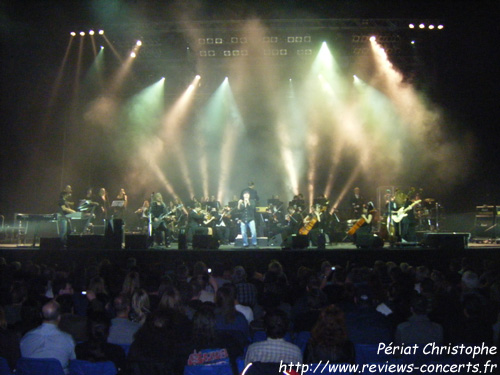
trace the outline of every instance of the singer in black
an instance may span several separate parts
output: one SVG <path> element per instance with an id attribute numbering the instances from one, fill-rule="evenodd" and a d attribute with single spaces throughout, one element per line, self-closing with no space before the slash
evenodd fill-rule
<path id="1" fill-rule="evenodd" d="M 252 246 L 257 247 L 257 238 L 255 220 L 255 200 L 250 199 L 250 191 L 243 191 L 243 199 L 238 200 L 238 209 L 240 212 L 240 225 L 241 233 L 243 241 L 243 246 L 248 248 L 249 244 L 247 230 L 249 227 L 251 234 L 251 242 Z"/>
<path id="2" fill-rule="evenodd" d="M 170 245 L 166 242 L 169 237 L 168 234 L 168 228 L 166 222 L 168 218 L 168 210 L 166 205 L 163 200 L 161 193 L 153 193 L 151 204 L 149 210 L 152 229 L 152 235 L 155 245 L 164 246 Z"/>

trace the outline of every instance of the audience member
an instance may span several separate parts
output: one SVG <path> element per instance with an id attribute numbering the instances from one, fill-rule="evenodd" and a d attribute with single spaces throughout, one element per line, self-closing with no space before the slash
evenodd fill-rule
<path id="1" fill-rule="evenodd" d="M 54 358 L 60 361 L 60 362 L 66 374 L 69 370 L 69 360 L 76 359 L 75 350 L 75 344 L 71 336 L 67 333 L 61 331 L 57 326 L 60 320 L 60 305 L 55 301 L 51 301 L 43 306 L 42 311 L 43 320 L 42 325 L 29 332 L 21 339 L 20 346 L 21 353 L 23 357 L 32 358 Z"/>
<path id="2" fill-rule="evenodd" d="M 280 310 L 275 310 L 265 315 L 265 322 L 267 338 L 265 341 L 253 343 L 248 348 L 245 358 L 245 365 L 254 362 L 277 363 L 283 362 L 284 363 L 302 363 L 302 354 L 299 347 L 284 340 L 289 327 L 289 321 L 286 314 Z"/>
<path id="3" fill-rule="evenodd" d="M 412 316 L 405 322 L 398 325 L 396 330 L 394 342 L 397 345 L 405 344 L 406 345 L 434 343 L 440 346 L 443 342 L 443 328 L 438 324 L 430 321 L 427 315 L 427 311 L 428 303 L 426 297 L 421 295 L 417 295 L 412 298 L 411 307 Z"/>
<path id="4" fill-rule="evenodd" d="M 117 369 L 119 374 L 124 373 L 126 366 L 126 357 L 124 349 L 120 346 L 115 344 L 111 344 L 107 342 L 111 322 L 104 312 L 96 312 L 89 317 L 87 326 L 88 332 L 88 341 L 77 344 L 75 348 L 75 351 L 77 359 L 93 362 L 112 361 Z"/>
<path id="5" fill-rule="evenodd" d="M 111 343 L 121 345 L 130 345 L 133 341 L 134 335 L 141 326 L 139 323 L 134 322 L 129 319 L 130 307 L 130 300 L 127 295 L 121 294 L 114 299 L 114 307 L 116 314 L 116 318 L 112 319 L 109 333 L 108 342 Z"/>
<path id="6" fill-rule="evenodd" d="M 304 363 L 317 363 L 330 361 L 328 363 L 354 363 L 355 357 L 354 344 L 349 340 L 343 312 L 337 306 L 331 305 L 322 310 L 318 320 L 311 332 L 311 338 L 309 341 L 304 354 Z"/>

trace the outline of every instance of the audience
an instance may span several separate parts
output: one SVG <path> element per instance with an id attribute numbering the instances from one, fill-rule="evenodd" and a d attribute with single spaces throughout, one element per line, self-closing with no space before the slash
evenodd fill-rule
<path id="1" fill-rule="evenodd" d="M 142 262 L 132 258 L 121 264 L 89 257 L 86 265 L 3 262 L 0 277 L 0 356 L 4 356 L 12 368 L 19 356 L 58 358 L 65 369 L 71 357 L 93 361 L 112 360 L 122 373 L 152 373 L 159 364 L 174 374 L 182 374 L 183 365 L 200 361 L 199 351 L 225 353 L 234 367 L 236 358 L 247 348 L 245 362 L 291 362 L 354 362 L 354 344 L 377 344 L 381 342 L 407 345 L 434 342 L 438 344 L 498 344 L 500 328 L 500 273 L 497 267 L 486 262 L 481 266 L 468 259 L 461 261 L 449 260 L 449 268 L 380 261 L 374 262 L 373 267 L 351 263 L 343 265 L 322 261 L 315 266 L 308 263 L 286 271 L 280 262 L 273 259 L 263 273 L 252 263 L 233 267 L 228 262 L 216 281 L 203 262 L 182 263 L 175 265 Z M 303 355 L 299 348 L 284 339 L 293 341 L 300 330 L 312 334 Z M 266 330 L 267 340 L 249 345 L 251 335 L 259 330 Z M 127 360 L 122 348 L 113 344 L 131 348 Z M 74 350 L 74 341 L 81 342 Z"/>

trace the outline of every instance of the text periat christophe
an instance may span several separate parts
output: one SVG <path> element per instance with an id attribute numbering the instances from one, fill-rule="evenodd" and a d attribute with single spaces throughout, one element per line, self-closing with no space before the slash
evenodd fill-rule
<path id="1" fill-rule="evenodd" d="M 484 342 L 480 345 L 463 345 L 465 344 L 455 345 L 450 344 L 444 345 L 438 345 L 435 343 L 429 343 L 422 347 L 418 344 L 408 345 L 403 344 L 394 346 L 392 342 L 389 344 L 379 343 L 377 350 L 377 355 L 383 354 L 396 356 L 403 355 L 415 355 L 419 354 L 428 355 L 467 355 L 472 357 L 489 355 L 493 356 L 497 354 L 497 346 L 487 346 Z"/>

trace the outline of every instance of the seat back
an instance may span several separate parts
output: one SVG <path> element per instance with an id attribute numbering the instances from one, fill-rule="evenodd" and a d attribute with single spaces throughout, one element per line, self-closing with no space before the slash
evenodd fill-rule
<path id="1" fill-rule="evenodd" d="M 309 331 L 302 331 L 298 332 L 295 338 L 293 343 L 298 346 L 301 350 L 303 354 L 307 346 L 307 344 L 311 336 L 311 332 Z"/>
<path id="2" fill-rule="evenodd" d="M 230 363 L 221 363 L 223 364 L 203 365 L 185 366 L 184 371 L 184 375 L 234 375 Z"/>
<path id="3" fill-rule="evenodd" d="M 109 361 L 97 362 L 93 362 L 81 360 L 71 360 L 69 364 L 69 375 L 117 375 L 117 370 L 113 362 Z"/>
<path id="4" fill-rule="evenodd" d="M 50 358 L 30 358 L 20 357 L 17 363 L 16 370 L 16 375 L 65 375 L 61 364 L 58 359 Z"/>
<path id="5" fill-rule="evenodd" d="M 2 357 L 0 357 L 0 375 L 11 375 L 12 373 L 8 363 L 6 359 Z"/>
<path id="6" fill-rule="evenodd" d="M 357 364 L 376 363 L 383 362 L 392 359 L 393 357 L 382 352 L 379 354 L 377 353 L 378 349 L 378 344 L 355 344 L 355 360 Z"/>

